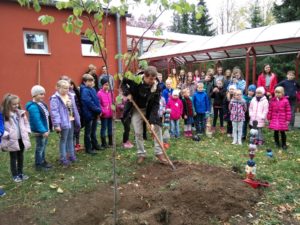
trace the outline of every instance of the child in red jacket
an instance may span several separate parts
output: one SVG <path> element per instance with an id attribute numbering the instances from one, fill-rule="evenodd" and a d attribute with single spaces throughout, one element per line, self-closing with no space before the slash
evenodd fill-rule
<path id="1" fill-rule="evenodd" d="M 270 122 L 269 127 L 270 129 L 274 130 L 274 138 L 276 147 L 278 148 L 280 147 L 279 140 L 279 131 L 281 134 L 281 138 L 282 142 L 281 146 L 283 150 L 287 150 L 286 140 L 286 136 L 285 131 L 288 131 L 288 126 L 291 119 L 291 108 L 288 100 L 284 95 L 284 91 L 283 87 L 280 86 L 275 89 L 275 97 L 271 99 L 269 106 L 269 110 L 268 115 L 267 117 Z"/>
<path id="2" fill-rule="evenodd" d="M 171 126 L 170 130 L 171 136 L 172 137 L 178 138 L 180 135 L 180 128 L 179 121 L 182 115 L 183 111 L 183 106 L 182 102 L 179 98 L 180 91 L 179 89 L 175 89 L 172 94 L 172 96 L 169 100 L 167 104 L 167 108 L 170 109 L 171 109 L 170 118 L 170 122 Z"/>

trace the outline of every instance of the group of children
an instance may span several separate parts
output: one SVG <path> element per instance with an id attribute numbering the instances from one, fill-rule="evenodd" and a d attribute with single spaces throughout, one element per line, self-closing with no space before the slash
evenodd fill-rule
<path id="1" fill-rule="evenodd" d="M 179 85 L 174 90 L 172 87 L 172 79 L 166 79 L 166 87 L 162 92 L 162 96 L 166 103 L 166 108 L 170 108 L 170 131 L 171 137 L 179 137 L 180 133 L 179 128 L 179 121 L 182 117 L 184 121 L 184 137 L 192 137 L 192 126 L 197 134 L 203 134 L 206 128 L 206 122 L 211 113 L 211 104 L 212 106 L 213 116 L 212 133 L 216 132 L 216 128 L 217 120 L 220 119 L 220 132 L 225 134 L 224 119 L 227 123 L 227 136 L 233 138 L 232 144 L 242 145 L 242 140 L 245 140 L 248 126 L 252 127 L 254 121 L 258 122 L 257 126 L 258 130 L 257 145 L 263 145 L 264 139 L 262 130 L 268 120 L 269 128 L 274 131 L 274 140 L 277 147 L 286 150 L 287 148 L 285 131 L 289 131 L 289 124 L 292 118 L 292 109 L 296 105 L 291 103 L 290 97 L 295 102 L 295 93 L 300 89 L 299 85 L 294 79 L 295 76 L 294 71 L 288 71 L 287 75 L 287 79 L 278 84 L 275 89 L 274 96 L 267 97 L 266 92 L 264 87 L 257 87 L 253 84 L 246 90 L 243 82 L 229 80 L 226 88 L 224 80 L 220 75 L 210 76 L 212 75 L 206 75 L 203 80 L 195 81 L 191 72 L 187 73 L 185 84 Z M 233 79 L 240 79 L 241 69 L 236 69 L 236 74 Z M 285 91 L 291 93 L 291 87 L 293 90 L 293 96 L 286 96 Z M 281 145 L 279 139 L 279 132 L 281 136 Z"/>
<path id="2" fill-rule="evenodd" d="M 94 88 L 94 78 L 89 74 L 83 74 L 82 83 L 80 89 L 80 96 L 74 92 L 78 90 L 73 82 L 66 76 L 62 76 L 56 85 L 56 91 L 50 98 L 50 107 L 48 108 L 44 101 L 46 92 L 42 86 L 38 85 L 33 86 L 31 90 L 32 100 L 25 105 L 29 116 L 27 120 L 26 111 L 21 109 L 19 97 L 13 94 L 6 94 L 3 99 L 0 117 L 0 146 L 2 151 L 9 152 L 10 158 L 10 167 L 13 181 L 18 183 L 30 178 L 23 172 L 24 156 L 24 151 L 31 147 L 30 136 L 31 133 L 35 138 L 35 166 L 36 170 L 47 170 L 53 167 L 46 159 L 46 150 L 48 141 L 48 137 L 51 129 L 58 133 L 60 138 L 59 145 L 59 156 L 60 162 L 63 166 L 67 166 L 77 160 L 75 148 L 78 144 L 80 129 L 83 125 L 85 127 L 84 138 L 85 151 L 89 154 L 96 155 L 95 150 L 100 150 L 112 145 L 112 94 L 109 87 L 108 80 L 105 78 L 101 80 L 102 87 L 97 94 Z M 98 144 L 96 136 L 97 121 L 100 115 L 101 122 L 101 133 L 102 146 Z M 0 190 L 0 195 L 6 193 Z M 108 144 L 105 140 L 108 135 Z"/>
<path id="3" fill-rule="evenodd" d="M 24 151 L 31 147 L 29 134 L 34 135 L 36 143 L 35 154 L 35 166 L 37 170 L 44 169 L 49 169 L 53 166 L 46 161 L 46 150 L 49 134 L 51 127 L 60 135 L 59 152 L 59 158 L 62 165 L 67 166 L 77 160 L 74 146 L 78 148 L 80 128 L 84 127 L 84 147 L 87 154 L 95 155 L 96 151 L 112 146 L 112 123 L 113 113 L 112 109 L 113 95 L 108 78 L 101 79 L 101 89 L 96 93 L 93 75 L 84 73 L 79 91 L 74 83 L 66 76 L 61 77 L 56 86 L 56 92 L 51 96 L 49 110 L 44 101 L 46 91 L 41 85 L 34 85 L 31 90 L 32 100 L 25 105 L 29 116 L 29 122 L 25 111 L 20 108 L 20 100 L 18 96 L 9 93 L 3 98 L 0 120 L 0 145 L 2 150 L 10 153 L 10 165 L 13 181 L 18 182 L 28 179 L 27 175 L 23 173 Z M 213 77 L 211 72 L 202 79 L 196 80 L 191 72 L 187 73 L 186 80 L 180 86 L 181 90 L 177 88 L 172 88 L 174 79 L 170 78 L 166 79 L 166 86 L 161 95 L 159 115 L 164 125 L 170 127 L 171 137 L 178 138 L 180 134 L 180 118 L 184 119 L 184 137 L 193 137 L 193 126 L 197 134 L 204 134 L 206 127 L 206 122 L 211 113 L 211 105 L 213 109 L 213 117 L 212 132 L 215 132 L 218 117 L 220 121 L 220 132 L 225 134 L 224 121 L 227 120 L 227 135 L 233 138 L 232 144 L 242 144 L 242 139 L 246 138 L 247 126 L 252 125 L 254 121 L 258 121 L 258 133 L 257 144 L 262 145 L 264 141 L 262 129 L 268 119 L 270 129 L 274 130 L 274 140 L 277 147 L 281 147 L 286 151 L 286 133 L 291 117 L 291 100 L 284 95 L 293 84 L 299 91 L 299 84 L 289 82 L 294 79 L 294 71 L 288 71 L 288 79 L 275 89 L 275 96 L 269 99 L 265 95 L 265 89 L 251 84 L 245 92 L 244 80 L 240 78 L 241 72 L 238 68 L 233 79 L 225 81 L 220 73 Z M 131 120 L 130 112 L 126 112 L 129 101 L 123 98 L 122 110 L 124 111 L 122 121 L 124 127 L 123 146 L 127 148 L 134 147 L 129 141 L 129 135 Z M 99 116 L 101 121 L 101 145 L 99 145 L 96 136 L 96 132 Z M 281 145 L 279 138 L 281 134 Z"/>

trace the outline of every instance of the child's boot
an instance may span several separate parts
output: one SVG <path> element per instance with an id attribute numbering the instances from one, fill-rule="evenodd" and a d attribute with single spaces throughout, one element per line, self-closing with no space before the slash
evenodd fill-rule
<path id="1" fill-rule="evenodd" d="M 101 147 L 103 148 L 107 148 L 108 146 L 107 147 L 106 137 L 104 136 L 105 137 L 101 137 L 101 144 L 102 142 Z"/>
<path id="2" fill-rule="evenodd" d="M 287 150 L 286 139 L 286 137 L 282 137 L 282 148 L 285 152 Z"/>
<path id="3" fill-rule="evenodd" d="M 109 141 L 109 147 L 112 147 L 113 145 L 113 140 L 112 135 L 108 135 Z"/>
<path id="4" fill-rule="evenodd" d="M 189 131 L 184 131 L 184 137 L 189 137 L 188 132 Z"/>

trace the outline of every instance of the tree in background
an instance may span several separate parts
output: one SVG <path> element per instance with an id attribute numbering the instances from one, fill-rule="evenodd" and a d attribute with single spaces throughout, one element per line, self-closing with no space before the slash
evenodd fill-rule
<path id="1" fill-rule="evenodd" d="M 207 36 L 211 36 L 215 34 L 215 30 L 210 27 L 214 24 L 210 21 L 212 20 L 209 15 L 205 0 L 200 0 L 198 4 L 193 9 L 191 13 L 184 13 L 180 15 L 178 14 L 173 14 L 173 20 L 172 25 L 170 28 L 171 31 L 176 32 L 188 34 L 191 34 Z M 202 16 L 200 18 L 198 13 L 196 12 L 200 10 L 202 12 Z"/>
<path id="2" fill-rule="evenodd" d="M 176 13 L 173 13 L 173 17 L 172 26 L 170 27 L 170 31 L 174 32 L 178 32 L 180 31 L 181 21 L 180 15 Z"/>
<path id="3" fill-rule="evenodd" d="M 255 28 L 263 26 L 263 20 L 262 15 L 259 4 L 258 0 L 256 0 L 254 4 L 251 6 L 250 11 L 250 20 L 251 28 Z"/>
<path id="4" fill-rule="evenodd" d="M 196 17 L 196 13 L 197 12 L 193 11 L 190 18 L 191 31 L 191 35 L 192 34 L 207 36 L 213 36 L 215 33 L 215 29 L 212 29 L 212 25 L 213 25 L 211 17 L 209 15 L 205 0 L 200 0 L 198 4 L 198 7 L 201 7 L 202 11 L 202 15 L 200 19 L 197 19 Z"/>
<path id="5" fill-rule="evenodd" d="M 287 22 L 291 21 L 300 20 L 300 1 L 298 0 L 283 0 L 282 3 L 283 4 L 278 4 L 274 3 L 273 13 L 277 22 L 281 23 L 283 22 Z"/>
<path id="6" fill-rule="evenodd" d="M 188 34 L 190 33 L 190 27 L 189 18 L 189 14 L 187 13 L 185 13 L 181 15 L 180 25 L 179 29 L 179 33 L 183 33 Z"/>

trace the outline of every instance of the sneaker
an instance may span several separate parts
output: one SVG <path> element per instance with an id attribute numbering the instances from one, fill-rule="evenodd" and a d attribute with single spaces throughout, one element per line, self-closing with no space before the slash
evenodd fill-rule
<path id="1" fill-rule="evenodd" d="M 216 132 L 216 127 L 211 127 L 211 132 L 214 133 Z"/>
<path id="2" fill-rule="evenodd" d="M 138 165 L 139 164 L 142 164 L 144 162 L 145 158 L 144 156 L 139 156 L 137 160 Z"/>
<path id="3" fill-rule="evenodd" d="M 28 180 L 29 178 L 30 177 L 24 174 L 20 174 L 19 177 L 20 179 L 24 181 L 24 180 Z"/>
<path id="4" fill-rule="evenodd" d="M 70 158 L 69 156 L 69 161 L 72 163 L 76 162 L 77 160 L 76 156 L 71 156 Z"/>
<path id="5" fill-rule="evenodd" d="M 6 195 L 5 191 L 1 188 L 0 189 L 0 197 L 2 197 Z"/>
<path id="6" fill-rule="evenodd" d="M 98 153 L 96 151 L 92 150 L 88 151 L 86 151 L 86 153 L 92 156 L 94 156 Z"/>
<path id="7" fill-rule="evenodd" d="M 128 149 L 132 148 L 134 146 L 128 141 L 124 143 L 123 144 L 123 148 Z"/>
<path id="8" fill-rule="evenodd" d="M 232 135 L 231 134 L 227 134 L 227 137 L 232 137 Z"/>
<path id="9" fill-rule="evenodd" d="M 230 144 L 235 145 L 238 143 L 234 141 Z"/>
<path id="10" fill-rule="evenodd" d="M 81 148 L 80 144 L 76 144 L 74 148 L 77 153 L 79 150 L 80 152 Z"/>
<path id="11" fill-rule="evenodd" d="M 188 132 L 189 131 L 184 131 L 184 137 L 189 137 Z"/>
<path id="12" fill-rule="evenodd" d="M 224 127 L 220 127 L 220 131 L 223 135 L 225 132 L 225 128 Z"/>
<path id="13" fill-rule="evenodd" d="M 44 161 L 41 166 L 46 169 L 49 169 L 53 167 L 51 164 L 46 161 Z"/>
<path id="14" fill-rule="evenodd" d="M 285 152 L 286 151 L 288 147 L 286 146 L 288 145 L 283 145 L 282 148 Z"/>
<path id="15" fill-rule="evenodd" d="M 61 160 L 61 165 L 64 166 L 69 166 L 70 165 L 70 161 L 68 160 Z"/>
<path id="16" fill-rule="evenodd" d="M 189 131 L 188 134 L 189 137 L 193 137 L 192 131 Z"/>
<path id="17" fill-rule="evenodd" d="M 239 140 L 238 145 L 242 145 L 242 142 L 240 141 Z"/>
<path id="18" fill-rule="evenodd" d="M 18 176 L 14 176 L 13 179 L 13 181 L 17 183 L 22 182 L 22 179 Z"/>

